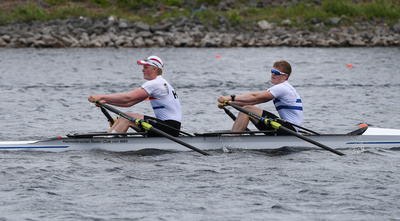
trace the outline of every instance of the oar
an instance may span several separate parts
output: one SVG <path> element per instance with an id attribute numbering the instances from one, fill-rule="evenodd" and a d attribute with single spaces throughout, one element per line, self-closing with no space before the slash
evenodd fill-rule
<path id="1" fill-rule="evenodd" d="M 104 115 L 105 115 L 109 122 L 110 126 L 112 126 L 115 122 L 115 121 L 107 111 L 104 107 L 101 107 L 101 110 Z"/>
<path id="2" fill-rule="evenodd" d="M 168 129 L 173 130 L 185 135 L 192 137 L 194 136 L 190 134 L 181 130 L 179 130 L 175 128 L 168 125 L 164 124 L 160 122 L 158 122 L 155 120 L 149 119 L 148 121 L 154 124 L 156 124 L 156 123 L 165 127 L 170 128 Z"/>
<path id="3" fill-rule="evenodd" d="M 320 135 L 320 134 L 316 132 L 311 130 L 298 125 L 292 123 L 279 118 L 275 118 L 277 119 L 273 119 L 282 123 L 287 123 L 295 127 L 297 127 L 304 130 L 312 133 L 316 135 Z"/>
<path id="4" fill-rule="evenodd" d="M 320 134 L 316 132 L 311 130 L 298 125 L 292 123 L 279 118 L 274 119 L 282 123 L 286 123 L 291 124 L 291 125 L 299 128 L 314 134 L 316 135 L 320 135 Z M 227 115 L 229 115 L 234 122 L 236 120 L 236 116 L 230 111 L 224 107 L 223 109 Z M 250 131 L 247 127 L 246 130 L 246 131 Z"/>
<path id="5" fill-rule="evenodd" d="M 109 122 L 110 126 L 112 126 L 116 121 L 115 119 L 111 117 L 111 116 L 104 107 L 100 107 L 103 114 L 105 115 Z M 157 123 L 163 125 L 165 127 L 167 127 L 172 130 L 178 131 L 178 132 L 183 134 L 189 136 L 193 137 L 194 136 L 188 133 L 180 130 L 179 130 L 168 125 L 161 123 L 162 122 L 157 122 L 153 120 L 148 120 L 151 121 L 154 123 Z"/>
<path id="6" fill-rule="evenodd" d="M 173 141 L 191 149 L 204 155 L 210 155 L 210 154 L 199 149 L 174 137 L 154 127 L 150 124 L 140 119 L 137 119 L 130 116 L 106 104 L 102 103 L 98 101 L 95 101 L 95 103 L 101 106 L 112 112 L 116 113 L 116 114 L 125 118 L 133 122 L 137 125 L 141 124 L 142 127 L 146 130 L 152 132 L 161 136 L 169 139 Z"/>
<path id="7" fill-rule="evenodd" d="M 283 126 L 277 122 L 272 119 L 266 119 L 254 113 L 249 111 L 242 107 L 228 102 L 229 101 L 225 101 L 225 104 L 229 105 L 238 110 L 248 115 L 264 122 L 267 124 L 269 124 L 275 129 L 288 133 L 306 141 L 322 148 L 329 151 L 341 156 L 346 154 L 344 154 L 327 146 L 315 141 L 310 139 L 291 130 Z"/>

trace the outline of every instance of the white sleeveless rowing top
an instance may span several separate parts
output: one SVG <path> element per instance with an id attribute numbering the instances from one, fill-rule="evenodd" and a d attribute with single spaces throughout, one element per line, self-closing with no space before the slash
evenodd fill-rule
<path id="1" fill-rule="evenodd" d="M 303 110 L 301 98 L 292 85 L 291 86 L 287 80 L 285 82 L 275 85 L 267 90 L 274 96 L 273 101 L 276 109 L 280 116 L 280 118 L 285 120 L 291 123 L 301 126 L 303 122 Z"/>
<path id="2" fill-rule="evenodd" d="M 162 120 L 173 120 L 181 122 L 182 118 L 182 112 L 178 96 L 172 86 L 159 74 L 155 79 L 146 82 L 140 87 L 146 90 L 149 95 L 149 99 L 155 114 L 156 118 Z"/>

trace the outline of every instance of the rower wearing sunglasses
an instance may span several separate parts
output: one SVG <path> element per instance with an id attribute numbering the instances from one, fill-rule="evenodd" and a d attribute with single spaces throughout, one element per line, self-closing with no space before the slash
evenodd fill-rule
<path id="1" fill-rule="evenodd" d="M 286 61 L 282 60 L 280 61 L 276 61 L 273 65 L 273 69 L 271 69 L 271 83 L 275 85 L 265 91 L 245 93 L 240 95 L 220 96 L 218 99 L 220 109 L 226 107 L 225 101 L 244 107 L 246 110 L 268 119 L 276 119 L 278 116 L 270 112 L 254 106 L 254 105 L 267 102 L 272 100 L 280 117 L 278 118 L 288 121 L 281 123 L 283 126 L 294 131 L 298 129 L 291 124 L 301 126 L 303 121 L 303 110 L 301 98 L 293 87 L 288 81 L 291 74 L 291 65 Z M 232 131 L 236 132 L 245 130 L 250 120 L 259 130 L 270 130 L 274 128 L 242 112 L 240 112 L 232 127 Z M 285 132 L 278 131 L 278 134 L 283 135 Z"/>

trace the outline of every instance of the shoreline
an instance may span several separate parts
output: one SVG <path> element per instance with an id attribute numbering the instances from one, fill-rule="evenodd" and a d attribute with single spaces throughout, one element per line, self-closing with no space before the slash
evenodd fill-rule
<path id="1" fill-rule="evenodd" d="M 170 19 L 161 24 L 150 25 L 140 22 L 132 23 L 124 19 L 118 19 L 112 16 L 107 19 L 100 19 L 94 20 L 83 17 L 76 19 L 55 20 L 47 22 L 15 23 L 0 27 L 0 48 L 65 48 L 72 47 L 79 48 L 122 47 L 142 48 L 151 47 L 277 47 L 281 46 L 292 47 L 391 47 L 400 46 L 400 22 L 392 27 L 382 24 L 365 23 L 356 25 L 357 28 L 350 26 L 341 26 L 338 20 L 336 27 L 327 28 L 322 24 L 315 24 L 315 31 L 279 26 L 264 20 L 259 22 L 251 27 L 231 27 L 227 22 L 222 20 L 216 28 L 203 23 L 195 15 L 189 18 L 183 17 L 175 19 Z"/>

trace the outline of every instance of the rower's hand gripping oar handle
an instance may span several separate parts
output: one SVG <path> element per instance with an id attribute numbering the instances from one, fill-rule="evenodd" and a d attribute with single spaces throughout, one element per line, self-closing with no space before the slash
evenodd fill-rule
<path id="1" fill-rule="evenodd" d="M 279 123 L 277 122 L 273 119 L 267 119 L 249 111 L 242 107 L 234 104 L 229 103 L 228 101 L 224 101 L 225 104 L 233 107 L 239 111 L 240 111 L 249 115 L 250 116 L 262 121 L 268 125 L 268 124 L 275 129 L 288 133 L 306 141 L 322 148 L 329 151 L 341 156 L 346 155 L 342 153 L 327 146 L 310 139 L 310 138 L 301 135 L 296 132 L 289 129 L 283 126 Z"/>

